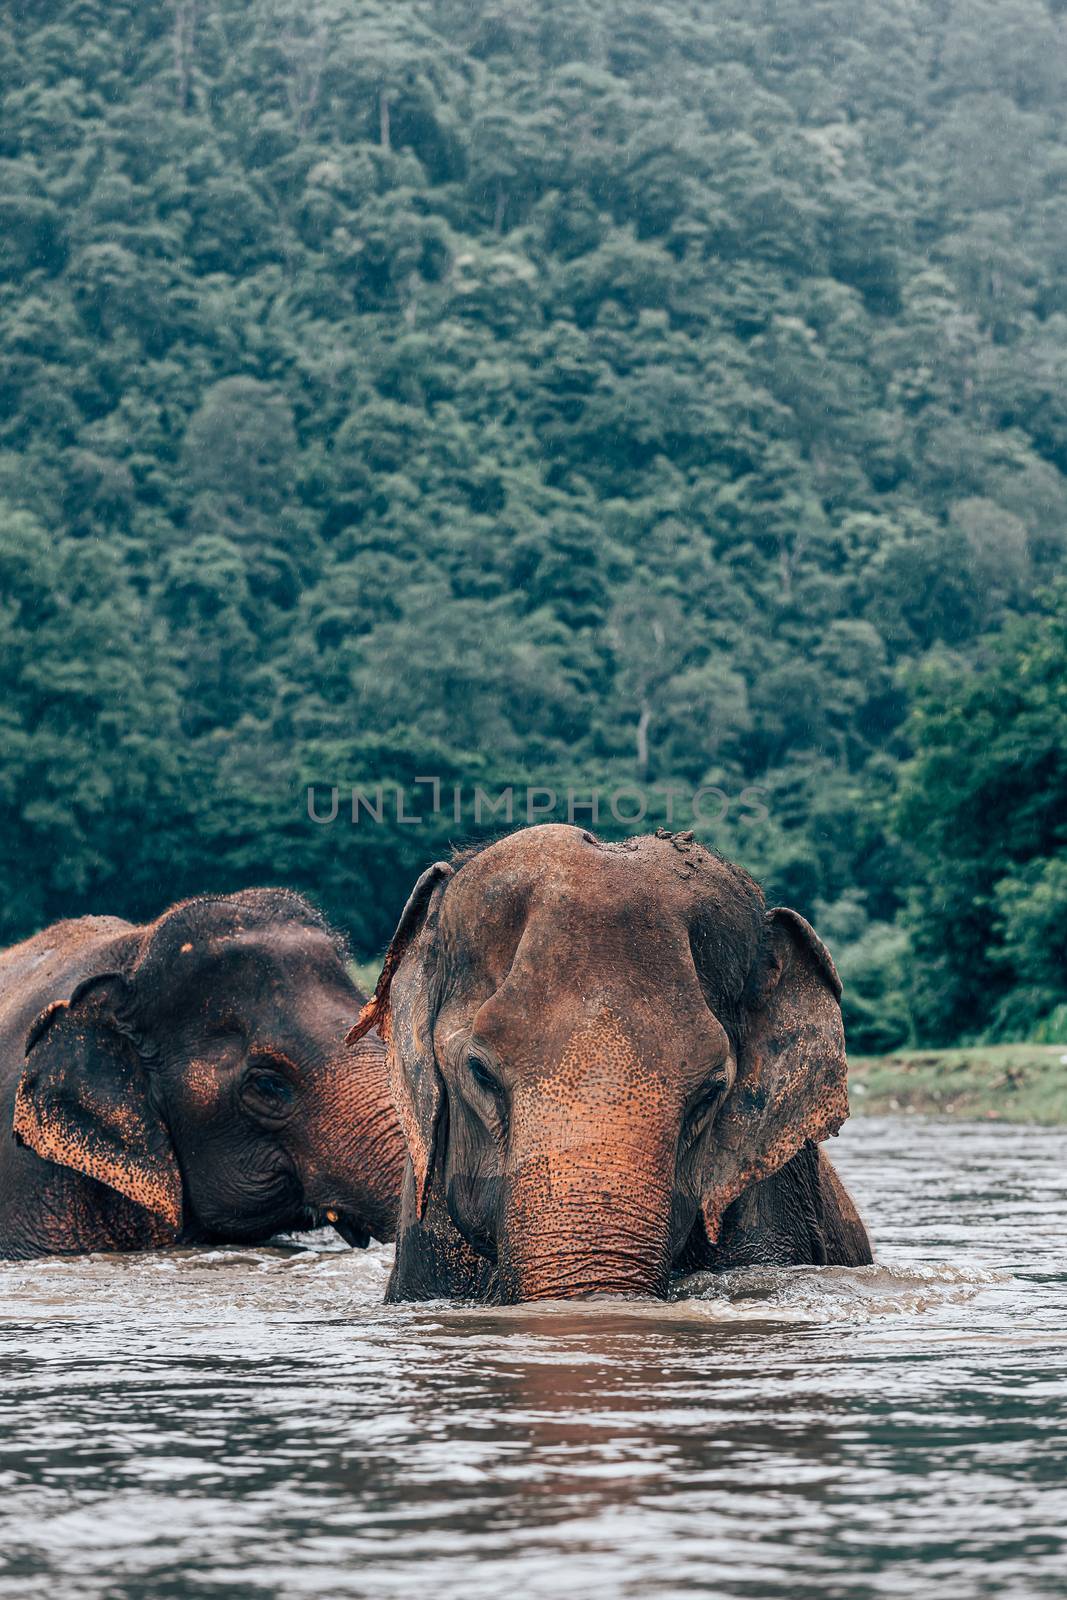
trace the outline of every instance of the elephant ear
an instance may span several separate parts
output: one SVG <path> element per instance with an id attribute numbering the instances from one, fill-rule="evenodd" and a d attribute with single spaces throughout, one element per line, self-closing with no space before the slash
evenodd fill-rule
<path id="1" fill-rule="evenodd" d="M 784 907 L 766 912 L 764 950 L 754 975 L 734 1084 L 721 1109 L 709 1147 L 710 1169 L 702 1186 L 702 1210 L 708 1241 L 715 1244 L 726 1207 L 743 1191 L 779 1170 L 808 1142 L 819 1142 L 838 1132 L 848 1115 L 845 1043 L 840 1001 L 841 983 L 829 952 L 804 917 Z"/>
<path id="2" fill-rule="evenodd" d="M 385 958 L 376 989 L 346 1040 L 353 1044 L 374 1026 L 388 1045 L 390 1086 L 412 1163 L 415 1185 L 416 1210 L 420 1221 L 424 1215 L 438 1129 L 443 1105 L 443 1087 L 434 1056 L 433 1029 L 438 1000 L 436 929 L 443 887 L 455 870 L 447 863 L 437 861 L 420 876 L 405 906 Z"/>
<path id="3" fill-rule="evenodd" d="M 169 1132 L 151 1104 L 146 1070 L 136 1044 L 120 1024 L 117 1001 L 127 985 L 117 973 L 94 976 L 79 985 L 68 1001 L 55 1001 L 35 1020 L 26 1040 L 26 1062 L 16 1094 L 13 1128 L 17 1140 L 48 1161 L 92 1177 L 178 1228 L 182 1217 L 182 1182 Z"/>

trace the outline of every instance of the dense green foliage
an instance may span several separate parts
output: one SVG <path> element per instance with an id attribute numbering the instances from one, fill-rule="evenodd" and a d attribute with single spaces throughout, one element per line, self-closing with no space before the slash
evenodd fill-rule
<path id="1" fill-rule="evenodd" d="M 731 810 L 709 837 L 818 922 L 850 978 L 850 1029 L 868 1047 L 989 1026 L 1027 1030 L 1060 998 L 1044 939 L 1065 899 L 1062 839 L 956 851 L 966 772 L 939 810 L 921 766 L 940 760 L 939 692 L 956 739 L 971 738 L 965 674 L 1008 623 L 1017 649 L 1067 542 L 1067 22 L 1061 0 L 444 0 L 170 0 L 15 0 L 0 23 L 0 553 L 5 687 L 0 916 L 6 938 L 86 908 L 144 915 L 183 892 L 269 879 L 312 889 L 367 956 L 383 943 L 413 872 L 472 826 L 444 815 L 416 827 L 310 823 L 304 785 L 403 783 L 434 773 L 447 785 L 721 784 Z M 1008 706 L 1005 670 L 993 666 L 983 698 L 990 783 Z M 895 832 L 897 773 L 911 751 L 907 686 L 922 682 L 905 827 Z M 747 822 L 735 799 L 751 783 L 766 790 L 767 821 Z M 955 686 L 932 688 L 940 659 L 952 660 Z"/>
<path id="2" fill-rule="evenodd" d="M 910 916 L 913 925 L 912 1006 L 926 1036 L 936 1041 L 982 1030 L 1009 1038 L 1037 1023 L 1062 1036 L 1067 1032 L 1067 587 L 1054 596 L 1050 615 L 1010 625 L 992 646 L 980 672 L 938 662 L 929 665 L 920 679 L 911 730 L 917 753 L 902 775 L 901 831 L 914 841 L 921 868 Z"/>

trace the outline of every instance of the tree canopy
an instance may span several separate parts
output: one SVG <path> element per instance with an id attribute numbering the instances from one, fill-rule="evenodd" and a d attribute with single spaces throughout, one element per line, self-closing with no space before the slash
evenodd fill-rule
<path id="1" fill-rule="evenodd" d="M 849 1028 L 860 1043 L 1036 1027 L 1062 1001 L 1063 845 L 1041 807 L 1063 644 L 1047 599 L 1067 542 L 1067 24 L 1060 0 L 576 0 L 564 10 L 546 0 L 169 0 L 16 0 L 0 21 L 0 646 L 5 668 L 0 919 L 7 939 L 86 909 L 143 917 L 184 892 L 271 880 L 309 889 L 369 956 L 384 944 L 414 872 L 478 824 L 443 810 L 420 824 L 347 822 L 350 786 L 483 785 L 718 787 L 729 809 L 704 835 L 818 923 L 850 977 Z M 307 784 L 342 789 L 337 823 L 308 819 Z M 990 792 L 1012 819 L 979 840 Z M 1027 702 L 1023 664 L 1049 705 Z M 667 820 L 659 799 L 639 826 Z"/>

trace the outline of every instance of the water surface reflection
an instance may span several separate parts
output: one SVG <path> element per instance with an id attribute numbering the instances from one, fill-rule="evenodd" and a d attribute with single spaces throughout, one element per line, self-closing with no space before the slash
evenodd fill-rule
<path id="1" fill-rule="evenodd" d="M 388 1253 L 339 1251 L 324 1237 L 313 1250 L 221 1251 L 1 1265 L 0 1595 L 80 1597 L 291 1596 L 558 1596 L 834 1596 L 1035 1596 L 1067 1593 L 1064 1309 L 1067 1206 L 1063 1135 L 1055 1131 L 868 1121 L 850 1124 L 834 1151 L 872 1226 L 880 1265 L 860 1270 L 753 1271 L 689 1282 L 671 1306 L 615 1304 L 486 1309 L 381 1306 Z"/>

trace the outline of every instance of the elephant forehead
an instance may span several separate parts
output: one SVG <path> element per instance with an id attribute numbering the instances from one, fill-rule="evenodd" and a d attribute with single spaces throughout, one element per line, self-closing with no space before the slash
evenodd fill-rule
<path id="1" fill-rule="evenodd" d="M 620 1017 L 626 1016 L 630 1036 L 656 1032 L 671 1015 L 700 1009 L 703 1001 L 685 927 L 661 915 L 632 916 L 625 902 L 595 907 L 572 900 L 532 908 L 520 933 L 496 968 L 486 961 L 470 964 L 471 988 L 490 988 L 481 1003 L 480 1024 L 504 1037 L 528 1029 L 531 1017 L 555 1024 L 554 1050 L 574 1053 L 579 1045 L 564 1032 L 569 1018 L 581 1013 L 584 1019 L 600 994 L 617 1021 L 606 1024 L 602 1047 L 609 1052 L 621 1048 L 616 1037 Z"/>
<path id="2" fill-rule="evenodd" d="M 671 902 L 687 917 L 696 902 L 710 901 L 735 915 L 752 903 L 762 908 L 762 895 L 753 880 L 687 834 L 669 835 L 663 832 L 611 844 L 574 825 L 548 824 L 519 830 L 477 852 L 461 866 L 445 899 L 458 903 L 468 893 L 481 904 L 530 899 L 545 902 L 555 896 L 577 895 L 586 901 L 599 897 L 645 899 L 662 904 Z"/>
<path id="3" fill-rule="evenodd" d="M 209 1113 L 217 1109 L 223 1090 L 218 1064 L 208 1060 L 194 1058 L 187 1064 L 183 1076 L 183 1084 L 189 1100 L 198 1110 Z"/>
<path id="4" fill-rule="evenodd" d="M 561 825 L 522 830 L 489 847 L 463 866 L 443 899 L 441 923 L 463 948 L 474 928 L 481 943 L 487 935 L 514 939 L 540 919 L 552 926 L 556 938 L 567 925 L 579 926 L 593 917 L 605 924 L 629 919 L 636 926 L 649 919 L 663 920 L 683 907 L 678 880 L 661 872 L 657 862 L 638 853 L 611 851 L 577 828 Z"/>

